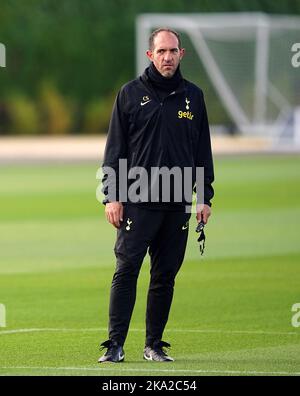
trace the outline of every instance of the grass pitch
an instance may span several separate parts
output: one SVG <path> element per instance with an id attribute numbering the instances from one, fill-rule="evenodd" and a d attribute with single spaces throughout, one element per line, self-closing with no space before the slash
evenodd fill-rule
<path id="1" fill-rule="evenodd" d="M 175 363 L 160 364 L 143 361 L 146 295 L 149 279 L 149 259 L 145 259 L 139 279 L 137 300 L 125 349 L 126 361 L 118 365 L 101 365 L 97 364 L 99 343 L 107 339 L 108 306 L 110 285 L 115 265 L 113 250 L 115 231 L 105 220 L 103 206 L 95 199 L 97 164 L 21 166 L 0 166 L 1 179 L 0 232 L 1 236 L 0 263 L 0 302 L 6 306 L 6 327 L 0 327 L 0 375 L 265 375 L 300 375 L 300 327 L 292 327 L 292 305 L 300 302 L 300 250 L 299 235 L 300 213 L 300 158 L 295 156 L 250 157 L 220 158 L 215 160 L 216 182 L 212 216 L 206 228 L 207 241 L 205 255 L 200 258 L 194 230 L 196 223 L 195 214 L 191 220 L 186 260 L 177 278 L 172 308 L 164 339 L 172 344 L 170 355 L 176 359 Z"/>

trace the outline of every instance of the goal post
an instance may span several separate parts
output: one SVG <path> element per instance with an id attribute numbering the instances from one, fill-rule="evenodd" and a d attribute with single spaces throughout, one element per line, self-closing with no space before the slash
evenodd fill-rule
<path id="1" fill-rule="evenodd" d="M 0 41 L 0 67 L 6 67 L 6 49 L 4 45 Z"/>

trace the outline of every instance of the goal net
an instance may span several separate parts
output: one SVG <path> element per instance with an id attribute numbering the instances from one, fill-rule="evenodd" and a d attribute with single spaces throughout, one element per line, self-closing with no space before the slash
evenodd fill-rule
<path id="1" fill-rule="evenodd" d="M 272 16 L 260 13 L 224 13 L 220 14 L 143 14 L 137 17 L 136 26 L 136 47 L 137 73 L 140 74 L 148 64 L 145 52 L 148 46 L 148 37 L 153 30 L 159 27 L 167 27 L 175 29 L 181 34 L 183 46 L 188 54 L 183 60 L 181 67 L 185 77 L 200 86 L 204 91 L 211 123 L 225 126 L 228 131 L 241 133 L 246 135 L 271 137 L 276 140 L 300 141 L 300 129 L 295 120 L 299 119 L 300 93 L 300 68 L 294 67 L 292 63 L 293 54 L 292 49 L 294 43 L 300 42 L 300 18 L 289 16 Z"/>

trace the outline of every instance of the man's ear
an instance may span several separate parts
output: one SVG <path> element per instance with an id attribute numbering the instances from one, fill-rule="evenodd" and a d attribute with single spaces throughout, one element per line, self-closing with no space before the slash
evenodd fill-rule
<path id="1" fill-rule="evenodd" d="M 184 56 L 185 54 L 185 49 L 183 48 L 181 48 L 180 51 L 180 59 L 181 61 Z"/>
<path id="2" fill-rule="evenodd" d="M 147 56 L 150 61 L 154 60 L 153 59 L 153 52 L 151 50 L 147 50 L 146 53 Z"/>

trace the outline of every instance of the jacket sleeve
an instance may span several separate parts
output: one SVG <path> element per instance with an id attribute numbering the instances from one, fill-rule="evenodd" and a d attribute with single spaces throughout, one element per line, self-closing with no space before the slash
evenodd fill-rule
<path id="1" fill-rule="evenodd" d="M 128 119 L 125 110 L 125 95 L 124 90 L 121 89 L 117 96 L 113 107 L 111 119 L 110 121 L 102 168 L 103 173 L 102 184 L 102 191 L 104 194 L 103 204 L 119 200 L 119 159 L 127 159 L 128 138 Z"/>
<path id="2" fill-rule="evenodd" d="M 203 95 L 201 92 L 201 99 L 202 103 L 201 108 L 200 130 L 200 134 L 197 147 L 196 162 L 196 167 L 204 167 L 204 204 L 211 206 L 211 200 L 214 195 L 214 190 L 212 186 L 214 179 L 214 170 L 212 153 L 211 146 L 210 132 L 209 127 L 206 107 Z M 196 187 L 195 185 L 194 191 L 196 191 Z"/>

